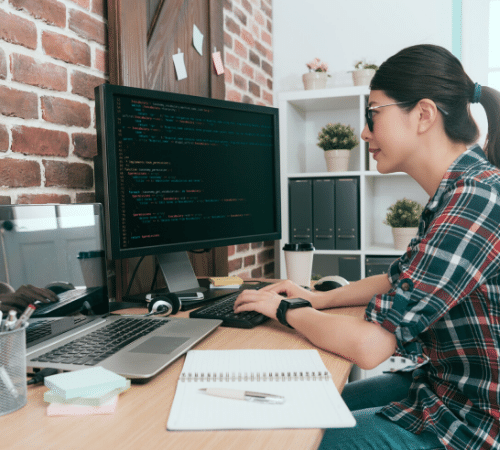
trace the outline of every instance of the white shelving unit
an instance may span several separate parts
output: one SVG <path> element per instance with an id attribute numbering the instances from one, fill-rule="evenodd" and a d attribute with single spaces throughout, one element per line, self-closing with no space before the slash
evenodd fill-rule
<path id="1" fill-rule="evenodd" d="M 367 145 L 360 137 L 365 124 L 364 111 L 369 92 L 367 86 L 288 92 L 279 94 L 280 128 L 281 182 L 282 214 L 282 239 L 277 250 L 280 255 L 277 272 L 281 278 L 286 278 L 283 247 L 289 240 L 289 217 L 288 185 L 289 179 L 300 178 L 359 177 L 360 199 L 360 249 L 347 251 L 337 250 L 317 250 L 314 255 L 324 259 L 332 258 L 332 272 L 320 275 L 334 275 L 335 258 L 342 255 L 359 257 L 361 265 L 361 278 L 365 277 L 365 260 L 367 256 L 399 256 L 401 252 L 394 249 L 391 228 L 383 223 L 388 207 L 400 198 L 406 197 L 425 205 L 428 199 L 427 194 L 414 180 L 404 173 L 383 175 L 374 170 L 369 170 Z M 339 122 L 350 125 L 355 129 L 361 144 L 352 150 L 348 172 L 327 172 L 323 150 L 316 146 L 318 132 L 329 122 Z"/>

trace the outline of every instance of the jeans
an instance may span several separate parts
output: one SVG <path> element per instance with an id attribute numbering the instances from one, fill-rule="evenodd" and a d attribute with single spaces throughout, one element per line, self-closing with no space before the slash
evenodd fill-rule
<path id="1" fill-rule="evenodd" d="M 349 383 L 345 386 L 342 396 L 345 402 L 353 414 L 357 423 L 354 428 L 338 428 L 326 429 L 318 450 L 364 450 L 368 449 L 379 450 L 441 450 L 445 448 L 434 433 L 425 431 L 419 435 L 411 433 L 380 414 L 375 413 L 392 401 L 398 401 L 406 398 L 412 379 L 412 373 L 390 373 L 375 377 Z"/>

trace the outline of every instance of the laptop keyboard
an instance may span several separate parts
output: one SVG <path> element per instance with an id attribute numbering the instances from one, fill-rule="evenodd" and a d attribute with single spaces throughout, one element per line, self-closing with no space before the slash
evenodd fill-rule
<path id="1" fill-rule="evenodd" d="M 222 326 L 225 326 L 239 328 L 253 328 L 267 321 L 269 318 L 263 314 L 253 311 L 249 311 L 238 313 L 234 313 L 234 303 L 241 291 L 239 291 L 225 297 L 213 304 L 202 307 L 190 313 L 190 317 L 194 318 L 211 319 L 218 319 L 223 321 Z M 254 289 L 259 289 L 267 285 L 269 283 L 263 283 L 253 288 Z"/>
<path id="2" fill-rule="evenodd" d="M 167 322 L 167 320 L 155 320 L 140 318 L 122 318 L 105 326 L 82 337 L 72 341 L 40 356 L 31 360 L 33 361 L 55 363 L 75 364 L 85 366 L 91 366 L 95 365 L 114 354 L 125 346 L 146 335 L 152 332 Z"/>

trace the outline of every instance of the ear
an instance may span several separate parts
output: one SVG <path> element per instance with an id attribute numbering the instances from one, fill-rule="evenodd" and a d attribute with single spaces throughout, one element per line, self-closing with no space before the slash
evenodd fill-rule
<path id="1" fill-rule="evenodd" d="M 437 123 L 438 117 L 438 110 L 434 101 L 429 99 L 421 99 L 418 103 L 415 109 L 419 113 L 418 119 L 418 123 L 417 128 L 418 132 L 423 133 L 427 132 L 430 129 Z"/>

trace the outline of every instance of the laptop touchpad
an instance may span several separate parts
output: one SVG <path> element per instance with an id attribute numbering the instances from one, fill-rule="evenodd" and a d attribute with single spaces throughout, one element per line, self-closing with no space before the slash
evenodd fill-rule
<path id="1" fill-rule="evenodd" d="M 190 338 L 176 337 L 167 337 L 155 336 L 150 338 L 136 347 L 130 350 L 130 352 L 137 353 L 169 354 L 189 339 Z"/>

